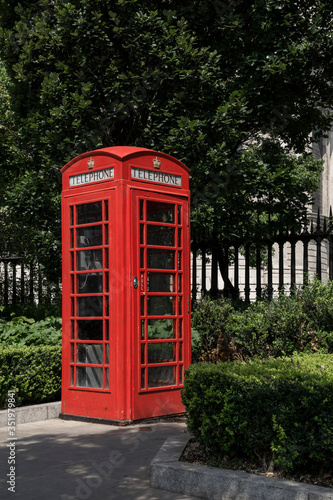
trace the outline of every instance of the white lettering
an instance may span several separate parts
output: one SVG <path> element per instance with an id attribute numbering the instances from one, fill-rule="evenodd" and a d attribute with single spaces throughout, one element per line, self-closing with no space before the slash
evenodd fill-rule
<path id="1" fill-rule="evenodd" d="M 181 187 L 181 176 L 148 170 L 131 167 L 131 179 L 142 179 L 152 181 L 157 183 L 169 185 L 173 185 Z"/>
<path id="2" fill-rule="evenodd" d="M 110 179 L 114 178 L 114 168 L 107 168 L 109 169 L 100 170 L 84 174 L 79 174 L 74 176 L 70 176 L 69 181 L 69 186 L 72 187 L 78 185 L 86 184 L 98 181 L 102 181 L 106 179 Z"/>

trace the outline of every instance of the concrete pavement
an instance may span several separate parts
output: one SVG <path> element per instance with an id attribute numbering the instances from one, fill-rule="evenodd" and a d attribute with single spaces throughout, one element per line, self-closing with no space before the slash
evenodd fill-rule
<path id="1" fill-rule="evenodd" d="M 123 427 L 55 419 L 19 424 L 15 434 L 16 440 L 10 436 L 7 426 L 0 429 L 0 499 L 31 500 L 185 500 L 191 500 L 193 497 L 151 488 L 149 469 L 150 463 L 169 436 L 182 435 L 187 432 L 185 422 L 163 422 L 139 424 Z M 11 479 L 15 485 L 15 492 L 7 490 L 12 486 L 6 481 Z"/>
<path id="2" fill-rule="evenodd" d="M 211 500 L 333 500 L 333 490 L 325 488 L 235 471 L 224 470 L 179 462 L 179 458 L 189 438 L 185 421 L 171 421 L 165 420 L 140 423 L 124 427 L 50 418 L 58 409 L 52 405 L 46 409 L 27 407 L 17 412 L 16 427 L 0 426 L 0 500 L 12 499 L 23 500 L 191 500 L 197 498 Z M 34 421 L 38 416 L 47 420 Z M 2 424 L 6 423 L 4 415 Z"/>

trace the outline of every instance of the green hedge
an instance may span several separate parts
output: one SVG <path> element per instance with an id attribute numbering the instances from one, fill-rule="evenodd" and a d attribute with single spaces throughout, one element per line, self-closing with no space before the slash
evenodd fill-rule
<path id="1" fill-rule="evenodd" d="M 17 406 L 21 406 L 55 401 L 61 399 L 61 346 L 31 346 L 27 347 L 6 347 L 0 349 L 0 407 L 5 408 L 7 404 L 7 394 L 10 389 L 16 392 L 16 402 Z"/>
<path id="2" fill-rule="evenodd" d="M 253 360 L 246 363 L 238 362 L 195 364 L 190 366 L 186 373 L 182 399 L 188 413 L 188 427 L 202 446 L 219 461 L 225 453 L 240 455 L 247 457 L 260 457 L 263 463 L 273 463 L 288 472 L 300 470 L 304 472 L 332 467 L 333 445 L 333 356 L 326 354 L 297 354 L 290 358 L 282 358 L 266 360 Z"/>

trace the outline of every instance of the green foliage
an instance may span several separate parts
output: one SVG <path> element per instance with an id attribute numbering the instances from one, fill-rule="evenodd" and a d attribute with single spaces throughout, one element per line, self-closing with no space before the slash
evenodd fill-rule
<path id="1" fill-rule="evenodd" d="M 163 319 L 159 320 L 155 320 L 152 325 L 148 324 L 148 338 L 152 339 L 155 338 L 172 338 L 173 334 L 173 321 L 175 320 L 169 319 Z"/>
<path id="2" fill-rule="evenodd" d="M 14 317 L 25 316 L 33 319 L 36 321 L 44 320 L 51 316 L 57 317 L 61 317 L 61 305 L 59 301 L 48 302 L 36 304 L 32 302 L 23 303 L 9 304 L 5 306 L 0 306 L 0 315 L 2 319 L 10 320 Z"/>
<path id="3" fill-rule="evenodd" d="M 197 304 L 192 315 L 192 325 L 197 333 L 193 360 L 213 361 L 231 359 L 238 359 L 247 360 L 256 356 L 261 358 L 285 356 L 289 356 L 296 352 L 315 352 L 319 350 L 329 353 L 333 353 L 333 282 L 321 283 L 318 279 L 314 279 L 290 296 L 282 294 L 277 299 L 257 301 L 245 308 L 234 306 L 224 300 L 213 301 L 209 299 L 204 299 Z"/>
<path id="4" fill-rule="evenodd" d="M 296 299 L 301 301 L 306 321 L 308 322 L 308 328 L 317 331 L 325 330 L 328 331 L 333 331 L 333 281 L 323 283 L 317 279 L 312 280 L 308 284 L 297 291 Z"/>
<path id="5" fill-rule="evenodd" d="M 231 339 L 227 332 L 227 327 L 230 317 L 233 312 L 233 308 L 229 302 L 225 300 L 216 301 L 204 299 L 201 303 L 197 303 L 194 308 L 192 315 L 192 332 L 194 335 L 194 340 L 192 344 L 192 361 L 195 362 L 199 360 L 210 361 L 214 361 L 214 359 L 219 359 L 219 354 L 222 354 L 220 347 L 229 343 Z"/>
<path id="6" fill-rule="evenodd" d="M 185 382 L 182 399 L 188 413 L 187 426 L 205 450 L 214 456 L 217 464 L 221 463 L 224 453 L 233 454 L 249 457 L 258 456 L 264 465 L 270 462 L 286 471 L 318 472 L 320 470 L 330 470 L 333 447 L 333 365 L 332 355 L 316 354 L 298 354 L 291 357 L 266 360 L 251 360 L 246 363 L 238 362 L 195 364 L 190 366 L 186 373 Z"/>
<path id="7" fill-rule="evenodd" d="M 6 407 L 9 389 L 15 391 L 16 395 L 16 404 L 20 406 L 56 401 L 61 398 L 61 346 L 30 346 L 28 347 L 5 347 L 0 349 L 0 407 Z"/>
<path id="8" fill-rule="evenodd" d="M 321 165 L 304 152 L 313 129 L 319 135 L 329 129 L 332 119 L 333 99 L 331 89 L 332 61 L 331 4 L 312 0 L 297 2 L 254 0 L 239 2 L 161 0 L 158 5 L 148 0 L 103 0 L 16 2 L 0 1 L 0 57 L 5 63 L 8 79 L 5 102 L 12 119 L 1 123 L 13 130 L 4 141 L 22 153 L 1 163 L 5 192 L 3 199 L 6 215 L 2 230 L 19 247 L 42 262 L 51 282 L 60 274 L 60 187 L 59 170 L 68 160 L 85 151 L 115 145 L 136 145 L 164 151 L 177 157 L 191 167 L 192 213 L 192 231 L 215 233 L 215 237 L 232 238 L 246 220 L 249 236 L 266 235 L 282 224 L 301 222 L 307 205 L 318 185 Z M 8 165 L 15 165 L 15 177 L 7 177 Z"/>
<path id="9" fill-rule="evenodd" d="M 28 318 L 24 316 L 18 316 L 20 317 L 15 317 L 8 321 L 0 319 L 0 349 L 4 346 L 24 346 L 61 345 L 62 339 L 62 323 L 61 318 L 55 317 L 49 317 L 43 320 L 36 321 L 32 318 Z"/>

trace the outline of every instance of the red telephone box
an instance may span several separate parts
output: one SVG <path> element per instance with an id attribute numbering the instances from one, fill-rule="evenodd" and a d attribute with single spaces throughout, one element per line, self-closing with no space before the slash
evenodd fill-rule
<path id="1" fill-rule="evenodd" d="M 189 169 L 179 161 L 166 154 L 142 148 L 130 147 L 111 147 L 85 153 L 75 158 L 62 168 L 63 180 L 62 208 L 63 272 L 63 361 L 62 418 L 98 419 L 122 423 L 152 417 L 185 412 L 180 396 L 184 378 L 184 370 L 190 362 L 190 247 L 189 224 Z"/>

